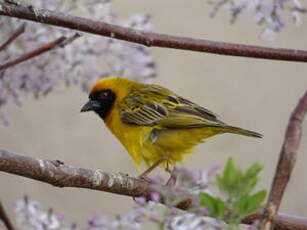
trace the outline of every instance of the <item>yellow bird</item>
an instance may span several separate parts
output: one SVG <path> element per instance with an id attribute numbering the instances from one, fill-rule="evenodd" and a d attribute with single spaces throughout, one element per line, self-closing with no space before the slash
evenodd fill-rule
<path id="1" fill-rule="evenodd" d="M 174 166 L 178 162 L 182 162 L 186 156 L 190 154 L 196 144 L 205 142 L 203 140 L 218 134 L 231 133 L 261 138 L 261 134 L 251 131 L 228 125 L 218 119 L 214 113 L 190 101 L 167 89 L 158 85 L 148 84 L 143 84 L 123 78 L 106 78 L 97 82 L 91 90 L 89 97 L 89 101 L 82 107 L 81 112 L 92 111 L 96 112 L 115 136 L 119 139 L 131 156 L 136 165 L 140 165 L 143 161 L 149 167 L 142 175 L 143 178 L 158 165 L 162 165 L 168 172 L 170 166 Z"/>

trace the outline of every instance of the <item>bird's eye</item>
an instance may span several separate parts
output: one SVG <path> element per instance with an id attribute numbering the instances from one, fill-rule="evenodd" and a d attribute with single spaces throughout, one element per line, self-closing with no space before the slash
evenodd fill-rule
<path id="1" fill-rule="evenodd" d="M 102 92 L 101 92 L 99 96 L 100 96 L 101 99 L 105 99 L 108 98 L 109 93 L 105 91 L 104 91 Z"/>

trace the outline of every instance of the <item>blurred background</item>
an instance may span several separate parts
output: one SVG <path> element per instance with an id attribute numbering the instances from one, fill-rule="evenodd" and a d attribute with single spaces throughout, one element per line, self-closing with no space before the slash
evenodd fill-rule
<path id="1" fill-rule="evenodd" d="M 217 163 L 224 164 L 228 157 L 232 156 L 242 169 L 257 161 L 264 166 L 259 187 L 269 189 L 283 140 L 289 117 L 299 99 L 307 88 L 307 65 L 303 63 L 286 62 L 222 56 L 161 48 L 151 48 L 157 64 L 158 75 L 153 82 L 164 86 L 220 115 L 221 119 L 230 124 L 263 133 L 264 139 L 256 139 L 233 135 L 221 135 L 197 147 L 195 152 L 186 163 L 188 167 L 208 169 Z M 7 128 L 0 122 L 0 147 L 6 149 L 45 159 L 58 159 L 69 165 L 87 168 L 98 168 L 112 172 L 121 172 L 136 176 L 137 172 L 129 156 L 119 142 L 106 128 L 100 119 L 93 113 L 79 113 L 81 107 L 88 97 L 76 87 L 67 88 L 63 86 L 57 92 L 39 100 L 34 100 L 30 97 L 26 98 L 23 108 L 7 107 L 11 124 Z M 130 1 L 118 0 L 113 3 L 114 10 L 124 17 L 132 13 L 151 13 L 155 32 L 219 41 L 307 50 L 306 18 L 301 27 L 288 26 L 279 34 L 273 43 L 258 39 L 259 28 L 249 19 L 240 20 L 233 26 L 229 26 L 229 14 L 221 10 L 215 19 L 208 18 L 208 6 L 202 1 L 168 0 L 145 1 L 137 0 Z M 58 188 L 17 176 L 0 173 L 0 198 L 12 213 L 13 202 L 27 194 L 30 198 L 41 201 L 44 206 L 53 207 L 56 212 L 65 212 L 65 218 L 69 221 L 83 222 L 97 210 L 108 215 L 112 215 L 129 212 L 133 204 L 132 198 L 107 193 L 82 189 L 66 188 Z M 307 151 L 307 122 L 305 122 L 301 144 L 295 168 L 281 207 L 281 211 L 293 215 L 307 216 L 307 202 L 305 197 L 307 193 L 306 175 Z"/>

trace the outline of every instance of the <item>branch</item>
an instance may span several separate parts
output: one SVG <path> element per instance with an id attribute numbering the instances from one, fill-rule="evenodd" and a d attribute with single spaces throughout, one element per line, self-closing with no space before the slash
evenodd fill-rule
<path id="1" fill-rule="evenodd" d="M 0 171 L 25 177 L 53 185 L 59 187 L 71 187 L 84 188 L 108 192 L 128 196 L 135 197 L 142 196 L 151 199 L 152 192 L 160 192 L 153 189 L 149 183 L 143 180 L 128 176 L 121 173 L 110 173 L 97 169 L 95 170 L 79 168 L 65 165 L 58 161 L 45 160 L 34 158 L 30 156 L 15 153 L 0 149 Z M 302 221 L 298 224 L 296 223 L 297 217 L 287 217 L 284 221 L 284 217 L 282 215 L 276 217 L 277 221 L 276 230 L 288 230 L 289 225 L 291 230 L 300 230 L 307 229 L 307 220 Z M 184 210 L 192 208 L 193 203 L 184 201 L 176 207 Z M 247 224 L 251 223 L 255 220 L 260 219 L 260 215 L 253 215 L 249 218 L 246 218 L 243 222 Z M 162 185 L 160 189 L 164 189 Z"/>
<path id="2" fill-rule="evenodd" d="M 5 210 L 0 200 L 0 220 L 2 220 L 7 229 L 8 230 L 15 230 L 6 212 L 5 211 Z"/>
<path id="3" fill-rule="evenodd" d="M 9 61 L 1 65 L 0 66 L 0 72 L 8 68 L 16 65 L 23 62 L 28 60 L 32 58 L 40 55 L 55 48 L 59 47 L 63 47 L 74 40 L 80 36 L 80 34 L 76 33 L 76 34 L 68 38 L 64 36 L 62 36 L 55 40 L 51 42 L 47 43 L 36 49 L 24 54 L 21 56 L 15 59 L 16 60 Z"/>
<path id="4" fill-rule="evenodd" d="M 56 47 L 63 42 L 66 38 L 67 37 L 62 36 L 57 39 L 42 46 L 37 49 L 36 49 L 25 54 L 24 54 L 16 59 L 11 61 L 9 61 L 1 65 L 0 66 L 0 71 L 1 71 L 8 68 L 18 64 L 22 62 L 26 61 L 36 56 L 38 56 Z"/>
<path id="5" fill-rule="evenodd" d="M 307 90 L 303 96 L 299 101 L 290 118 L 285 136 L 284 142 L 281 150 L 279 159 L 274 178 L 266 207 L 263 214 L 263 220 L 261 226 L 261 230 L 268 230 L 273 229 L 274 223 L 274 218 L 278 210 L 285 190 L 288 183 L 290 179 L 291 174 L 295 164 L 296 158 L 296 154 L 299 148 L 300 141 L 302 132 L 302 123 L 307 111 Z"/>
<path id="6" fill-rule="evenodd" d="M 65 165 L 59 162 L 39 159 L 34 158 L 30 156 L 14 153 L 0 149 L 0 171 L 18 175 L 40 181 L 59 187 L 74 187 L 85 188 L 109 192 L 124 195 L 135 197 L 142 196 L 146 196 L 151 193 L 147 182 L 118 173 L 108 173 L 98 169 L 94 170 L 79 168 Z"/>
<path id="7" fill-rule="evenodd" d="M 0 44 L 0 52 L 4 49 L 11 43 L 20 35 L 23 33 L 24 33 L 25 29 L 25 23 L 24 23 L 20 25 L 9 37 L 1 46 Z"/>
<path id="8" fill-rule="evenodd" d="M 292 216 L 286 215 L 288 214 L 278 213 L 274 220 L 274 229 L 277 230 L 307 230 L 307 219 L 302 217 Z M 242 221 L 246 224 L 252 224 L 256 221 L 261 219 L 262 218 L 262 214 L 263 213 L 259 212 L 255 214 L 250 215 Z"/>
<path id="9" fill-rule="evenodd" d="M 181 37 L 163 34 L 147 32 L 131 29 L 120 26 L 92 20 L 63 13 L 42 9 L 37 9 L 32 6 L 25 6 L 18 4 L 11 4 L 6 1 L 0 1 L 0 15 L 19 18 L 51 25 L 63 27 L 86 32 L 103 36 L 140 44 L 150 47 L 161 47 L 194 51 L 226 55 L 245 57 L 290 61 L 301 62 L 307 62 L 307 51 L 301 50 L 274 48 L 228 43 L 211 41 L 202 39 L 196 39 L 185 37 Z"/>

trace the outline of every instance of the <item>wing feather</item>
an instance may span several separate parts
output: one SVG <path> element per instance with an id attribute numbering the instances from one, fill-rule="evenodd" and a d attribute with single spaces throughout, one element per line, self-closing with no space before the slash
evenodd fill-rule
<path id="1" fill-rule="evenodd" d="M 223 125 L 224 123 L 218 120 L 216 114 L 188 100 L 179 96 L 172 92 L 162 87 L 154 85 L 148 85 L 137 89 L 130 93 L 119 106 L 121 118 L 123 122 L 130 124 L 146 126 L 159 126 L 167 128 L 186 128 L 201 127 L 213 125 Z"/>

